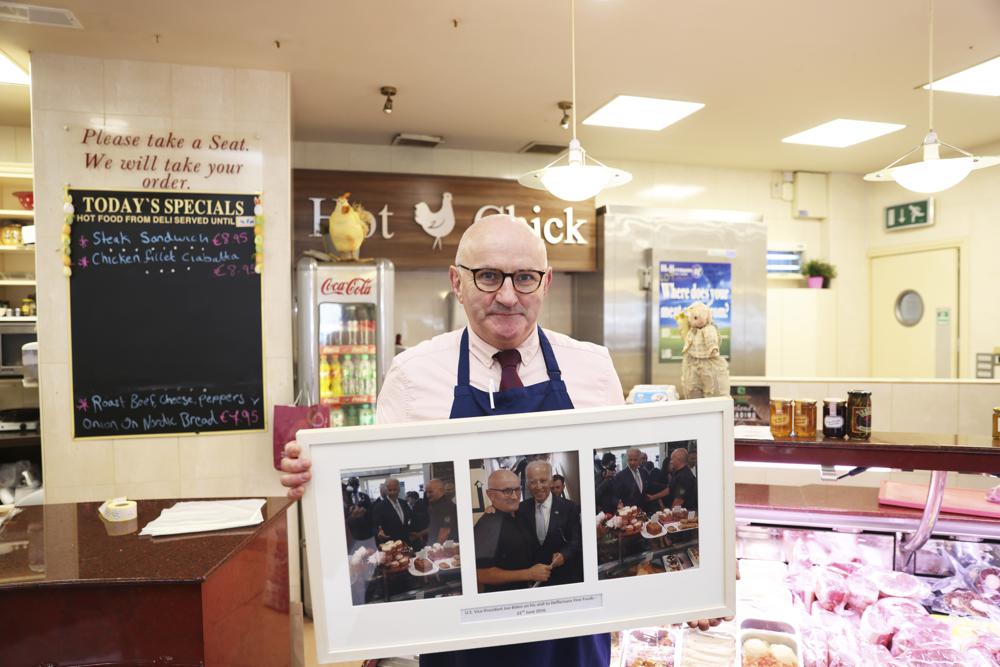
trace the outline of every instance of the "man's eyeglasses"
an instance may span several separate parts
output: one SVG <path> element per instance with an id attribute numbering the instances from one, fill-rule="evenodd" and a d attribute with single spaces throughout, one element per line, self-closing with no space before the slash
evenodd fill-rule
<path id="1" fill-rule="evenodd" d="M 514 487 L 510 488 L 505 488 L 501 489 L 493 488 L 489 488 L 486 490 L 501 493 L 504 497 L 509 498 L 513 498 L 520 495 L 521 491 L 520 487 Z"/>
<path id="2" fill-rule="evenodd" d="M 539 288 L 545 275 L 545 271 L 523 269 L 510 273 L 504 272 L 494 268 L 472 268 L 459 264 L 458 266 L 471 272 L 475 286 L 481 291 L 491 293 L 500 290 L 505 280 L 510 277 L 512 286 L 517 292 L 524 294 L 531 294 Z"/>

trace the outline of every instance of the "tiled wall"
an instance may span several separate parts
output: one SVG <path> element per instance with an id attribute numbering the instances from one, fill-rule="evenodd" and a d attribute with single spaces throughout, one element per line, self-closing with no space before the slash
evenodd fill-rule
<path id="1" fill-rule="evenodd" d="M 65 150 L 65 126 L 116 127 L 203 130 L 222 133 L 251 133 L 258 137 L 263 166 L 238 183 L 238 192 L 263 191 L 267 219 L 264 254 L 267 259 L 263 282 L 266 393 L 268 415 L 273 404 L 292 401 L 291 283 L 290 266 L 290 154 L 289 77 L 285 73 L 74 57 L 36 52 L 32 57 L 32 100 L 36 217 L 38 229 L 38 291 L 41 403 L 43 426 L 43 468 L 48 502 L 99 500 L 120 494 L 135 498 L 212 496 L 279 495 L 282 491 L 271 463 L 271 433 L 73 441 L 71 427 L 68 302 L 69 294 L 59 261 L 62 191 L 67 182 L 75 186 L 135 188 L 133 181 L 121 182 L 122 176 L 89 173 L 78 160 L 68 159 Z"/>

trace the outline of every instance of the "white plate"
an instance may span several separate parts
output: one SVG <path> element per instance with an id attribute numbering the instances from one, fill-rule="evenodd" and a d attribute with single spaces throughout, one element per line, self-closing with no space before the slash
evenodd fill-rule
<path id="1" fill-rule="evenodd" d="M 432 564 L 432 569 L 426 572 L 421 572 L 415 568 L 415 564 L 416 558 L 411 558 L 408 568 L 408 570 L 411 575 L 420 577 L 427 576 L 434 574 L 438 572 L 438 566 L 436 562 L 430 561 Z"/>
<path id="2" fill-rule="evenodd" d="M 646 529 L 647 522 L 642 524 L 640 534 L 644 537 L 648 539 L 658 539 L 664 537 L 668 534 L 665 527 L 663 529 L 659 534 L 655 535 L 648 533 Z"/>

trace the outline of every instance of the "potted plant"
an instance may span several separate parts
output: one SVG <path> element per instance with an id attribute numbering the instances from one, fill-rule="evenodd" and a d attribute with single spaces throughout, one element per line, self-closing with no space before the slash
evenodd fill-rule
<path id="1" fill-rule="evenodd" d="M 836 278 L 836 268 L 831 264 L 821 260 L 814 259 L 806 262 L 802 267 L 802 273 L 808 277 L 808 286 L 811 288 L 822 288 L 829 287 L 831 279 Z"/>

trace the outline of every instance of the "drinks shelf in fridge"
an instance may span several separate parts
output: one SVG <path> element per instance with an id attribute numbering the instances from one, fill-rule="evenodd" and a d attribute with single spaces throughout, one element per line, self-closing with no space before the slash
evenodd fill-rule
<path id="1" fill-rule="evenodd" d="M 375 403 L 375 395 L 353 395 L 349 396 L 341 396 L 321 398 L 319 402 L 323 405 L 334 407 L 335 406 L 373 404 Z"/>

